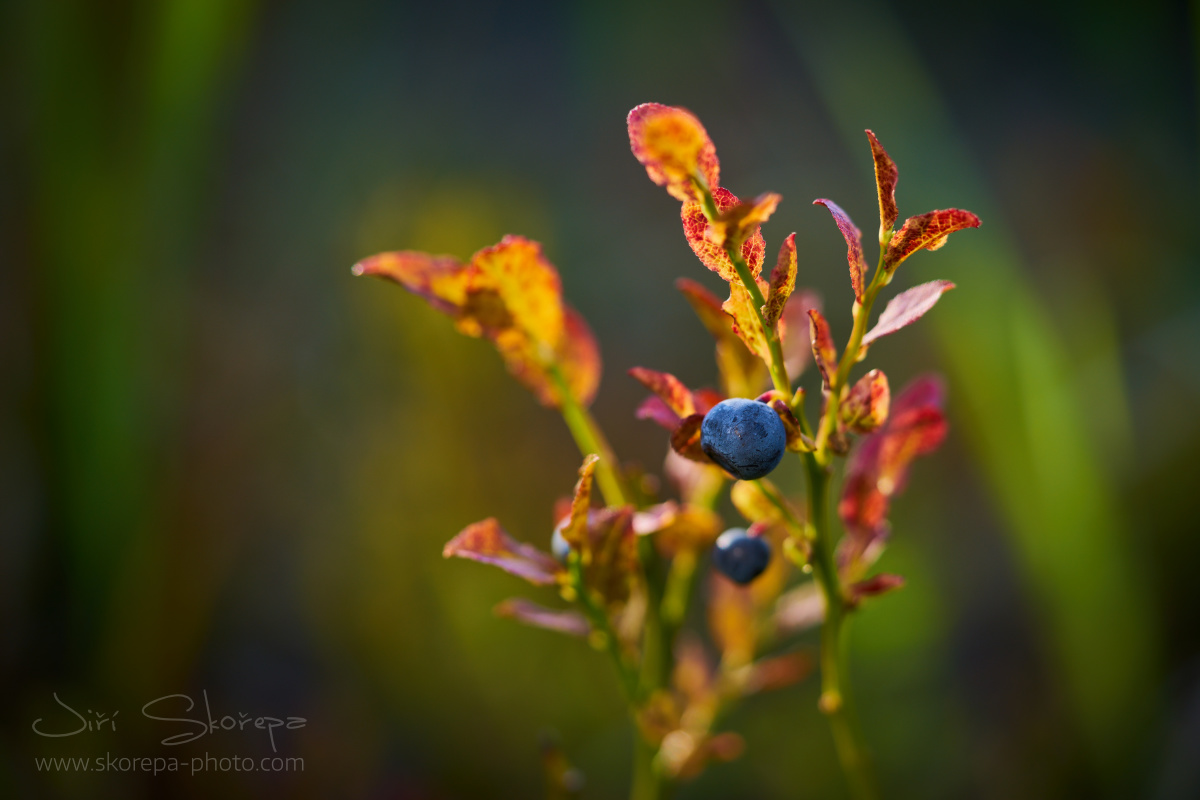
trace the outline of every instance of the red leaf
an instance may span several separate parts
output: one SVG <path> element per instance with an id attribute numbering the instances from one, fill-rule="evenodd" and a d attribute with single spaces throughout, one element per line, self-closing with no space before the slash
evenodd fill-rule
<path id="1" fill-rule="evenodd" d="M 635 413 L 635 417 L 640 420 L 651 420 L 670 431 L 674 431 L 681 421 L 681 417 L 677 414 L 657 395 L 650 395 L 640 404 Z"/>
<path id="2" fill-rule="evenodd" d="M 697 413 L 692 393 L 685 385 L 674 376 L 668 373 L 654 371 L 641 367 L 634 367 L 629 370 L 629 374 L 662 399 L 665 404 L 681 418 Z"/>
<path id="3" fill-rule="evenodd" d="M 447 558 L 455 556 L 493 565 L 537 585 L 548 585 L 556 583 L 563 568 L 549 555 L 528 544 L 516 541 L 501 527 L 495 518 L 489 518 L 479 522 L 471 524 L 444 546 L 443 556 Z"/>
<path id="4" fill-rule="evenodd" d="M 895 199 L 895 191 L 898 181 L 898 169 L 871 130 L 865 130 L 871 147 L 877 184 L 880 212 L 880 241 L 882 241 L 884 233 L 892 229 L 898 216 L 898 210 Z"/>
<path id="5" fill-rule="evenodd" d="M 904 587 L 905 579 L 899 575 L 884 573 L 880 573 L 869 578 L 855 583 L 849 587 L 850 600 L 853 605 L 865 597 L 876 596 Z"/>
<path id="6" fill-rule="evenodd" d="M 732 395 L 743 395 L 755 391 L 767 380 L 767 370 L 762 361 L 749 350 L 733 330 L 733 321 L 724 311 L 720 300 L 697 282 L 686 279 L 679 279 L 675 283 L 716 341 L 717 360 L 725 391 Z M 804 327 L 807 332 L 807 320 Z"/>
<path id="7" fill-rule="evenodd" d="M 681 211 L 681 218 L 686 239 L 701 262 L 728 282 L 732 283 L 740 280 L 733 264 L 721 243 L 724 235 L 715 231 L 705 216 L 703 206 L 697 201 L 690 201 L 683 204 Z M 765 254 L 765 244 L 760 230 L 756 228 L 741 245 L 741 256 L 755 277 L 760 273 Z M 713 190 L 713 199 L 718 211 L 724 214 L 740 204 L 739 199 L 723 187 Z"/>
<path id="8" fill-rule="evenodd" d="M 703 126 L 693 114 L 685 109 L 653 103 L 644 103 L 631 110 L 626 118 L 632 153 L 645 167 L 651 180 L 661 186 L 665 186 L 670 194 L 681 201 L 698 200 L 699 196 L 692 182 L 692 176 L 702 177 L 710 189 L 717 189 L 719 182 L 719 165 L 714 146 Z"/>
<path id="9" fill-rule="evenodd" d="M 856 433 L 865 434 L 873 432 L 888 419 L 890 399 L 889 383 L 886 376 L 881 370 L 875 369 L 863 376 L 851 389 L 846 399 L 839 408 L 841 423 Z"/>
<path id="10" fill-rule="evenodd" d="M 795 243 L 795 233 L 791 233 L 784 241 L 780 249 L 776 265 L 771 274 L 769 292 L 763 313 L 768 325 L 774 326 L 782 315 L 788 299 L 794 291 L 797 272 L 797 255 Z"/>
<path id="11" fill-rule="evenodd" d="M 890 271 L 914 252 L 920 249 L 936 250 L 943 246 L 950 233 L 967 228 L 977 228 L 980 224 L 979 218 L 971 212 L 958 209 L 947 209 L 934 211 L 907 219 L 901 229 L 895 233 L 887 248 L 885 258 L 885 266 Z"/>
<path id="12" fill-rule="evenodd" d="M 861 238 L 861 232 L 846 213 L 833 201 L 825 199 L 817 199 L 812 203 L 825 206 L 830 212 L 847 245 L 847 258 L 853 290 L 857 301 L 861 302 L 863 298 L 864 282 L 864 275 L 867 269 L 863 253 Z"/>
<path id="13" fill-rule="evenodd" d="M 591 629 L 586 619 L 577 612 L 569 610 L 553 610 L 521 598 L 511 598 L 503 601 L 495 607 L 494 612 L 498 617 L 514 619 L 528 625 L 579 637 L 587 636 Z"/>
<path id="14" fill-rule="evenodd" d="M 869 548 L 883 539 L 887 532 L 886 518 L 891 498 L 903 491 L 911 463 L 916 457 L 934 451 L 944 438 L 947 426 L 942 410 L 943 394 L 940 379 L 925 376 L 913 382 L 894 402 L 887 422 L 875 433 L 865 439 L 849 460 L 838 511 L 849 535 L 843 542 L 842 561 L 846 564 L 862 563 Z"/>
<path id="15" fill-rule="evenodd" d="M 862 342 L 864 346 L 884 336 L 889 335 L 913 323 L 931 309 L 938 301 L 943 293 L 956 287 L 951 281 L 935 280 L 911 288 L 892 298 L 880 316 L 876 324 L 863 338 Z"/>
<path id="16" fill-rule="evenodd" d="M 838 370 L 837 353 L 827 321 L 817 309 L 810 309 L 808 313 L 810 320 L 810 333 L 815 362 L 822 377 L 824 391 L 829 391 L 831 387 L 831 380 Z"/>

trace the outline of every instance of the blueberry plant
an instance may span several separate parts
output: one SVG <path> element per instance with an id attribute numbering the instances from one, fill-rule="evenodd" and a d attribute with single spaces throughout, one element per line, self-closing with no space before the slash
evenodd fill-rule
<path id="1" fill-rule="evenodd" d="M 584 457 L 573 492 L 556 506 L 553 529 L 538 535 L 550 552 L 512 537 L 494 517 L 469 525 L 446 544 L 444 554 L 491 564 L 558 596 L 557 608 L 513 598 L 497 606 L 498 615 L 586 640 L 611 658 L 636 731 L 631 798 L 661 798 L 676 782 L 696 777 L 709 763 L 739 756 L 744 741 L 721 724 L 733 706 L 748 695 L 784 687 L 805 677 L 812 661 L 795 637 L 819 625 L 820 711 L 827 716 L 852 796 L 863 799 L 879 795 L 847 682 L 845 623 L 869 598 L 903 585 L 900 576 L 870 572 L 889 536 L 888 506 L 905 485 L 912 460 L 935 449 L 946 435 L 941 381 L 919 377 L 893 400 L 886 375 L 876 368 L 852 379 L 870 346 L 926 314 L 954 284 L 934 280 L 895 294 L 871 326 L 873 306 L 909 255 L 941 247 L 952 232 L 980 225 L 976 215 L 953 208 L 910 217 L 896 230 L 897 167 L 871 131 L 866 132 L 874 164 L 880 214 L 878 263 L 869 272 L 858 228 L 833 200 L 819 199 L 846 241 L 854 322 L 840 355 L 816 294 L 796 288 L 798 256 L 794 233 L 784 239 L 768 281 L 762 274 L 766 249 L 760 229 L 782 198 L 770 192 L 744 202 L 722 185 L 715 147 L 698 119 L 683 108 L 643 103 L 627 119 L 631 150 L 651 178 L 680 203 L 684 237 L 702 264 L 728 283 L 729 297 L 723 302 L 693 280 L 679 279 L 678 287 L 714 339 L 721 389 L 690 389 L 670 373 L 635 367 L 628 373 L 651 392 L 635 413 L 670 432 L 664 472 L 678 498 L 656 498 L 653 484 L 622 464 L 588 409 L 601 377 L 599 350 L 586 321 L 563 300 L 558 273 L 535 242 L 513 235 L 476 253 L 469 262 L 413 251 L 381 253 L 355 264 L 354 273 L 391 279 L 451 317 L 460 332 L 492 341 L 512 374 L 546 406 L 558 409 Z M 807 492 L 795 501 L 767 478 L 788 451 L 802 460 Z M 558 751 L 546 761 L 551 796 L 572 796 L 579 779 Z M 725 488 L 747 527 L 727 527 L 716 509 Z M 814 403 L 795 381 L 810 361 L 819 375 Z M 831 522 L 829 499 L 832 481 L 840 478 L 840 537 Z M 704 602 L 706 614 L 688 615 L 691 603 Z"/>

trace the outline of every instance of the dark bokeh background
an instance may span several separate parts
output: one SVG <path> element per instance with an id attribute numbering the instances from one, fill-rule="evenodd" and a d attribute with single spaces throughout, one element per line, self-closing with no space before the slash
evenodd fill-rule
<path id="1" fill-rule="evenodd" d="M 676 206 L 629 155 L 623 115 L 647 99 L 690 107 L 705 121 L 722 157 L 723 183 L 742 195 L 779 190 L 786 201 L 764 230 L 770 248 L 796 229 L 803 281 L 821 291 L 841 338 L 850 321 L 843 244 L 815 197 L 836 198 L 871 236 L 876 203 L 863 127 L 873 127 L 899 164 L 901 215 L 954 205 L 978 211 L 985 226 L 905 265 L 900 284 L 947 277 L 959 285 L 923 324 L 872 349 L 896 385 L 932 366 L 949 376 L 953 435 L 944 451 L 918 466 L 883 567 L 909 576 L 908 587 L 873 604 L 851 632 L 860 705 L 890 798 L 1200 797 L 1200 606 L 1196 593 L 1200 377 L 1195 14 L 1176 3 L 747 2 L 509 4 L 198 0 L 29 3 L 0 7 L 0 795 L 18 797 L 536 797 L 542 789 L 536 736 L 552 726 L 589 780 L 587 798 L 623 796 L 630 734 L 607 662 L 579 642 L 492 618 L 490 607 L 527 587 L 493 569 L 440 559 L 440 545 L 466 523 L 493 514 L 522 537 L 545 544 L 554 498 L 569 490 L 579 458 L 560 421 L 507 378 L 496 354 L 396 288 L 350 277 L 350 263 L 376 250 L 410 248 L 466 255 L 512 231 L 540 240 L 601 340 L 607 371 L 595 408 L 621 455 L 658 470 L 665 437 L 631 413 L 642 392 L 623 372 L 635 364 L 674 371 L 693 385 L 715 380 L 709 340 L 671 284 L 678 275 L 710 280 L 681 238 Z M 309 725 L 280 739 L 280 754 L 305 757 L 303 774 L 178 776 L 38 774 L 35 755 L 170 755 L 138 709 L 153 697 L 204 690 L 221 713 L 304 715 Z M 813 682 L 747 703 L 728 723 L 747 735 L 746 757 L 711 770 L 680 797 L 841 797 L 842 786 Z M 42 740 L 29 727 L 38 716 L 68 725 L 51 693 L 77 707 L 120 712 L 118 731 Z M 229 732 L 179 748 L 179 755 L 261 755 L 263 737 Z"/>

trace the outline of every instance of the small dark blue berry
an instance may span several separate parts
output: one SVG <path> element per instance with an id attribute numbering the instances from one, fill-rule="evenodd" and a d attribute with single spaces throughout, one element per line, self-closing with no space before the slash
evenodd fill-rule
<path id="1" fill-rule="evenodd" d="M 763 402 L 741 398 L 731 398 L 718 403 L 704 417 L 701 428 L 701 448 L 708 457 L 735 477 L 745 480 L 757 479 L 769 474 L 779 463 L 786 449 L 787 437 L 783 424 L 775 410 Z"/>
<path id="2" fill-rule="evenodd" d="M 550 546 L 553 557 L 562 564 L 566 564 L 571 550 L 570 545 L 563 536 L 560 530 L 556 528 L 553 533 Z"/>
<path id="3" fill-rule="evenodd" d="M 714 566 L 724 575 L 739 584 L 745 585 L 757 578 L 768 566 L 771 556 L 770 545 L 759 536 L 749 536 L 745 530 L 740 528 L 733 528 L 724 532 L 716 541 L 712 556 Z"/>

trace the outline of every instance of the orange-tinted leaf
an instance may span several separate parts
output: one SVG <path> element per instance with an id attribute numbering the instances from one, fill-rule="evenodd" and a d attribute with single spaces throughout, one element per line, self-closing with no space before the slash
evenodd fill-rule
<path id="1" fill-rule="evenodd" d="M 931 309 L 938 301 L 943 293 L 956 287 L 951 281 L 935 280 L 911 288 L 892 298 L 872 329 L 863 336 L 862 345 L 869 345 L 877 339 L 893 333 L 914 322 Z"/>
<path id="2" fill-rule="evenodd" d="M 875 369 L 866 374 L 855 383 L 839 410 L 841 423 L 852 431 L 862 434 L 871 433 L 886 421 L 889 412 L 890 398 L 889 384 L 886 376 L 881 370 Z"/>
<path id="3" fill-rule="evenodd" d="M 810 333 L 812 344 L 812 350 L 815 362 L 822 377 L 824 391 L 829 391 L 831 387 L 831 380 L 836 373 L 838 368 L 836 348 L 834 344 L 828 323 L 820 312 L 815 309 L 810 309 L 808 313 L 810 320 Z"/>
<path id="4" fill-rule="evenodd" d="M 714 230 L 705 215 L 703 205 L 697 201 L 690 201 L 683 204 L 681 211 L 681 218 L 686 239 L 701 262 L 728 282 L 737 282 L 739 278 L 733 264 L 723 246 L 723 235 Z M 765 254 L 765 244 L 761 232 L 756 228 L 741 245 L 741 256 L 754 276 L 760 274 Z M 738 198 L 723 188 L 713 190 L 713 199 L 719 213 L 723 215 L 740 204 Z"/>
<path id="5" fill-rule="evenodd" d="M 466 302 L 467 282 L 466 267 L 452 256 L 435 256 L 416 251 L 384 252 L 365 259 L 353 265 L 352 272 L 356 275 L 372 275 L 392 280 L 414 293 L 424 298 L 436 309 L 452 316 L 458 316 Z"/>
<path id="6" fill-rule="evenodd" d="M 452 316 L 459 331 L 471 336 L 485 336 L 494 342 L 510 372 L 547 406 L 558 406 L 558 392 L 547 374 L 549 360 L 557 363 L 570 390 L 583 405 L 589 404 L 598 386 L 601 368 L 599 351 L 590 329 L 580 315 L 563 303 L 558 272 L 544 257 L 539 244 L 518 236 L 507 236 L 498 244 L 478 251 L 465 266 L 449 256 L 435 256 L 414 252 L 382 253 L 355 264 L 354 274 L 387 277 L 428 300 L 435 308 Z"/>
<path id="7" fill-rule="evenodd" d="M 880 212 L 880 241 L 882 241 L 885 232 L 892 229 L 898 216 L 898 210 L 895 199 L 895 191 L 898 181 L 898 169 L 871 130 L 865 130 L 871 147 L 877 184 Z"/>
<path id="8" fill-rule="evenodd" d="M 704 453 L 700 446 L 701 434 L 701 426 L 704 418 L 703 414 L 694 414 L 685 418 L 671 435 L 671 445 L 674 451 L 680 455 L 693 461 L 710 464 L 711 460 Z"/>
<path id="9" fill-rule="evenodd" d="M 636 159 L 644 165 L 651 180 L 667 189 L 672 196 L 682 201 L 698 199 L 698 194 L 692 182 L 692 176 L 701 177 L 710 189 L 716 189 L 719 183 L 719 165 L 713 144 L 703 126 L 695 116 L 685 109 L 653 103 L 643 103 L 630 111 L 627 120 L 631 149 Z"/>
<path id="10" fill-rule="evenodd" d="M 719 219 L 710 224 L 711 234 L 717 244 L 724 248 L 738 245 L 744 242 L 768 220 L 782 199 L 781 195 L 773 193 L 764 193 L 748 203 L 739 202 L 721 215 Z"/>
<path id="11" fill-rule="evenodd" d="M 575 549 L 582 549 L 586 540 L 594 472 L 599 459 L 596 454 L 589 454 L 584 459 L 579 471 L 579 477 L 574 489 L 568 514 L 559 524 L 559 528 L 565 540 Z"/>
<path id="12" fill-rule="evenodd" d="M 795 243 L 795 233 L 791 233 L 784 241 L 780 249 L 776 265 L 771 273 L 769 291 L 763 313 L 768 325 L 774 326 L 783 314 L 786 303 L 794 291 L 797 272 L 797 255 Z"/>
<path id="13" fill-rule="evenodd" d="M 831 200 L 823 199 L 817 199 L 812 203 L 822 205 L 829 210 L 839 230 L 842 234 L 847 244 L 847 258 L 853 290 L 857 301 L 861 302 L 863 298 L 864 282 L 864 276 L 867 266 L 864 258 L 860 231 L 843 209 Z"/>
<path id="14" fill-rule="evenodd" d="M 812 343 L 808 313 L 810 309 L 822 310 L 821 297 L 809 289 L 794 292 L 786 304 L 781 318 L 776 325 L 780 336 L 786 370 L 790 378 L 794 379 L 802 374 L 812 357 Z"/>
<path id="15" fill-rule="evenodd" d="M 665 404 L 681 418 L 692 415 L 697 411 L 692 393 L 685 385 L 674 376 L 668 373 L 651 370 L 641 367 L 634 367 L 629 370 L 629 374 L 662 399 Z"/>
<path id="16" fill-rule="evenodd" d="M 736 509 L 750 523 L 765 521 L 769 523 L 782 522 L 783 513 L 764 493 L 758 484 L 761 482 L 767 490 L 773 493 L 778 497 L 782 497 L 777 487 L 765 478 L 758 481 L 736 481 L 730 489 L 730 499 Z"/>
<path id="17" fill-rule="evenodd" d="M 495 518 L 489 518 L 479 522 L 471 524 L 444 546 L 443 556 L 447 558 L 455 556 L 493 565 L 537 585 L 548 585 L 556 583 L 563 568 L 549 555 L 528 544 L 516 541 L 501 527 Z"/>
<path id="18" fill-rule="evenodd" d="M 750 351 L 766 362 L 771 359 L 770 349 L 762 327 L 757 306 L 746 287 L 738 280 L 730 283 L 730 298 L 721 306 L 732 320 L 733 330 Z M 765 294 L 768 288 L 765 282 L 760 278 L 755 278 L 759 290 Z"/>
<path id="19" fill-rule="evenodd" d="M 556 270 L 543 255 L 540 244 L 519 236 L 507 235 L 498 244 L 480 250 L 472 257 L 468 285 L 468 294 L 494 292 L 511 318 L 513 326 L 527 334 L 536 342 L 552 348 L 557 348 L 565 328 L 560 279 Z"/>
<path id="20" fill-rule="evenodd" d="M 574 636 L 585 637 L 590 631 L 590 627 L 586 619 L 580 613 L 570 610 L 554 610 L 521 598 L 511 598 L 503 601 L 495 607 L 494 612 L 498 617 L 514 619 L 525 624 Z"/>
<path id="21" fill-rule="evenodd" d="M 980 224 L 979 218 L 971 212 L 958 209 L 946 209 L 934 211 L 907 219 L 901 229 L 895 233 L 888 245 L 885 258 L 885 266 L 890 271 L 914 252 L 922 248 L 935 250 L 943 246 L 950 233 L 967 228 L 977 228 Z"/>

